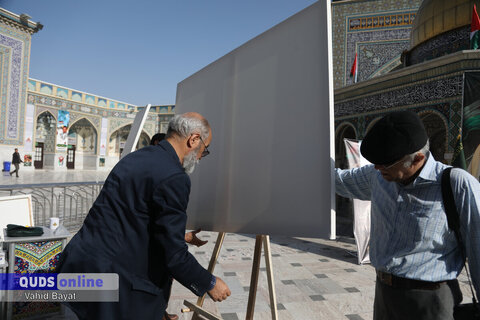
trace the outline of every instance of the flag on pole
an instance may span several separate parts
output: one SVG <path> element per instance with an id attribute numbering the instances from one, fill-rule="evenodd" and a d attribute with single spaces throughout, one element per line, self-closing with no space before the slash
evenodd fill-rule
<path id="1" fill-rule="evenodd" d="M 480 45 L 480 36 L 479 32 L 480 28 L 480 20 L 476 9 L 476 5 L 474 5 L 473 9 L 471 26 L 470 39 L 470 49 L 478 49 Z"/>
<path id="2" fill-rule="evenodd" d="M 455 148 L 451 163 L 452 166 L 460 168 L 467 170 L 467 168 L 465 156 L 463 147 L 461 130 L 460 128 L 457 138 L 455 146 Z"/>
<path id="3" fill-rule="evenodd" d="M 350 77 L 354 77 L 354 78 L 353 82 L 356 83 L 357 81 L 358 72 L 357 63 L 357 54 L 356 52 L 354 62 L 351 69 L 350 73 Z"/>

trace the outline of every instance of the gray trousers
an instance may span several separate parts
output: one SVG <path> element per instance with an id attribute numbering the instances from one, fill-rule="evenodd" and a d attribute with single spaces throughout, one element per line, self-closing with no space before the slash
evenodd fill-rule
<path id="1" fill-rule="evenodd" d="M 460 289 L 456 280 L 448 283 L 441 284 L 439 289 L 433 290 L 407 289 L 394 288 L 383 283 L 377 279 L 375 291 L 374 310 L 373 320 L 453 320 L 453 309 L 454 305 L 460 303 L 462 298 Z"/>
<path id="2" fill-rule="evenodd" d="M 15 166 L 15 170 L 9 174 L 12 175 L 14 173 L 16 173 L 17 178 L 18 176 L 18 174 L 20 166 L 19 163 L 14 163 L 13 165 Z"/>

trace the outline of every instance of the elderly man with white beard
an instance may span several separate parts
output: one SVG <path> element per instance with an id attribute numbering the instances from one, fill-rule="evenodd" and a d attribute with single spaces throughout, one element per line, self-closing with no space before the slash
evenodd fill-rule
<path id="1" fill-rule="evenodd" d="M 119 277 L 119 302 L 69 302 L 68 306 L 82 319 L 163 319 L 168 301 L 172 277 L 200 297 L 206 292 L 215 301 L 222 301 L 230 295 L 229 287 L 219 278 L 214 276 L 204 269 L 189 252 L 185 242 L 186 212 L 190 190 L 190 174 L 199 160 L 209 154 L 208 147 L 212 138 L 212 132 L 207 120 L 198 113 L 187 113 L 174 116 L 170 122 L 166 138 L 157 145 L 143 148 L 126 156 L 114 167 L 106 180 L 101 192 L 89 212 L 81 229 L 69 243 L 62 254 L 57 273 L 117 273 Z"/>

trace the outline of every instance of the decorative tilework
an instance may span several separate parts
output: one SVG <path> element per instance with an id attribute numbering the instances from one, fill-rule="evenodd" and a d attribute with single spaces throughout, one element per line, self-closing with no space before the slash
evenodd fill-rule
<path id="1" fill-rule="evenodd" d="M 114 132 L 123 127 L 132 123 L 132 121 L 130 120 L 114 118 L 112 119 L 110 119 L 108 125 L 108 135 L 111 136 Z"/>
<path id="2" fill-rule="evenodd" d="M 61 98 L 67 99 L 68 97 L 68 90 L 66 89 L 57 87 L 57 91 L 56 96 L 57 96 Z"/>
<path id="3" fill-rule="evenodd" d="M 87 119 L 94 127 L 97 132 L 100 132 L 101 122 L 101 117 L 97 117 L 90 115 L 73 112 L 70 112 L 70 122 L 71 122 L 70 126 L 74 125 L 73 124 L 81 119 Z"/>
<path id="4" fill-rule="evenodd" d="M 397 89 L 391 89 L 388 91 L 373 94 L 348 101 L 335 104 L 335 117 L 351 114 L 358 114 L 371 111 L 382 110 L 386 110 L 391 108 L 408 106 L 420 103 L 425 103 L 434 100 L 439 100 L 449 98 L 453 98 L 462 94 L 462 76 L 453 76 L 455 77 L 444 78 L 422 83 L 415 83 L 409 86 L 405 86 Z"/>
<path id="5" fill-rule="evenodd" d="M 27 87 L 26 84 L 28 77 L 28 65 L 30 53 L 30 47 L 31 35 L 28 33 L 12 27 L 0 23 L 0 34 L 10 38 L 18 40 L 22 42 L 23 50 L 21 60 L 21 65 L 18 65 L 18 68 L 21 68 L 21 76 L 19 86 L 20 91 L 19 102 L 20 107 L 17 111 L 19 119 L 23 119 L 25 106 L 26 105 L 25 100 Z M 12 144 L 14 145 L 23 144 L 23 128 L 24 124 L 22 120 L 18 124 L 18 137 L 14 140 L 4 140 L 2 135 L 0 135 L 0 144 Z M 2 83 L 5 87 L 10 85 L 8 81 Z M 4 46 L 0 40 L 0 49 Z M 5 118 L 1 118 L 0 122 L 5 122 Z M 3 65 L 8 67 L 9 62 Z M 0 134 L 3 134 L 3 129 Z M 2 92 L 8 92 L 6 90 Z"/>
<path id="6" fill-rule="evenodd" d="M 450 124 L 448 132 L 449 133 L 448 138 L 448 150 L 449 152 L 453 152 L 455 148 L 457 136 L 462 123 L 462 106 L 460 101 L 457 101 L 452 103 L 449 109 L 450 113 L 449 114 L 449 124 Z"/>
<path id="7" fill-rule="evenodd" d="M 362 139 L 375 122 L 385 115 L 390 110 L 383 110 L 366 114 L 357 114 L 350 117 L 343 117 L 335 120 L 335 127 L 337 128 L 341 127 L 347 123 L 351 125 L 356 129 L 357 135 L 357 139 Z M 448 120 L 450 115 L 451 103 L 447 102 L 442 102 L 444 103 L 431 104 L 427 106 L 416 106 L 408 109 L 418 114 L 422 117 L 429 113 L 435 114 L 443 121 L 445 128 L 447 128 L 447 132 L 452 132 L 452 129 L 448 129 L 448 128 L 452 126 L 452 119 Z M 456 136 L 447 133 L 446 139 L 450 145 L 447 144 L 447 148 L 446 152 L 453 152 L 454 145 Z M 454 101 L 452 105 L 460 105 L 458 101 Z M 458 123 L 453 131 L 458 130 L 459 120 Z M 335 136 L 338 138 L 338 131 Z M 432 144 L 431 149 L 434 147 Z"/>
<path id="8" fill-rule="evenodd" d="M 351 33 L 347 33 L 346 46 L 346 58 L 347 64 L 345 68 L 345 84 L 349 84 L 353 83 L 353 79 L 349 77 L 350 69 L 355 57 L 355 53 L 358 52 L 358 81 L 366 80 L 372 76 L 376 71 L 381 69 L 387 63 L 393 59 L 398 58 L 403 50 L 408 49 L 409 43 L 410 28 L 402 28 L 398 29 L 376 30 Z"/>
<path id="9" fill-rule="evenodd" d="M 15 262 L 14 273 L 28 273 L 41 271 L 46 272 L 53 272 L 55 269 L 58 262 L 59 256 L 62 250 L 62 241 L 46 241 L 48 242 L 25 243 L 19 243 L 15 244 L 14 252 L 15 258 Z"/>
<path id="10" fill-rule="evenodd" d="M 400 61 L 401 52 L 408 48 L 408 41 L 403 41 L 399 40 L 397 41 L 371 42 L 365 43 L 358 43 L 358 66 L 361 62 L 361 67 L 358 72 L 358 81 L 375 77 L 386 73 L 401 64 Z"/>
<path id="11" fill-rule="evenodd" d="M 56 119 L 55 115 L 57 114 L 57 110 L 48 108 L 41 107 L 37 107 L 35 111 L 35 118 L 37 119 L 37 123 L 35 131 L 35 138 L 37 142 L 41 138 L 45 144 L 44 147 L 44 151 L 47 153 L 55 153 L 56 125 Z M 40 117 L 42 114 L 47 117 L 52 118 L 52 122 L 53 126 L 49 128 L 50 127 L 42 127 L 39 123 Z"/>
<path id="12" fill-rule="evenodd" d="M 89 104 L 93 104 L 91 105 L 95 104 L 95 97 L 90 95 L 86 95 L 85 102 L 85 103 Z"/>
<path id="13" fill-rule="evenodd" d="M 107 105 L 106 100 L 104 99 L 99 98 L 98 101 L 98 106 L 102 107 L 106 107 Z"/>
<path id="14" fill-rule="evenodd" d="M 8 47 L 11 51 L 11 63 L 9 64 L 9 68 L 4 67 L 4 72 L 10 71 L 9 78 L 7 82 L 8 86 L 8 90 L 3 94 L 8 95 L 7 115 L 6 113 L 7 118 L 2 120 L 7 122 L 6 135 L 6 139 L 14 139 L 18 138 L 18 128 L 20 103 L 21 99 L 20 100 L 21 89 L 26 85 L 21 83 L 22 79 L 21 73 L 22 71 L 22 53 L 24 49 L 24 43 L 17 39 L 8 37 L 0 33 L 0 44 L 5 47 Z"/>
<path id="15" fill-rule="evenodd" d="M 409 52 L 407 56 L 407 65 L 411 65 L 423 62 L 424 61 L 429 60 L 455 52 L 462 50 L 468 50 L 470 44 L 469 42 L 470 26 L 464 27 L 449 31 L 426 41 L 420 44 Z"/>
<path id="16" fill-rule="evenodd" d="M 409 39 L 409 33 L 404 31 L 411 29 L 410 21 L 412 14 L 416 12 L 422 0 L 374 0 L 372 1 L 344 1 L 332 3 L 332 23 L 333 37 L 332 41 L 334 57 L 333 58 L 333 65 L 334 87 L 339 88 L 345 86 L 353 59 L 354 51 L 356 45 L 355 41 L 358 36 L 348 38 L 347 34 L 360 33 L 366 31 L 376 35 L 377 40 L 369 38 L 361 40 L 362 42 L 384 40 L 399 40 L 403 42 Z M 392 17 L 395 16 L 395 27 L 399 30 L 404 30 L 403 36 L 389 38 L 385 37 L 381 38 L 382 33 L 395 30 L 393 28 L 385 29 L 385 27 L 380 25 L 380 18 L 383 17 L 384 25 L 386 16 Z M 409 15 L 409 21 L 406 25 L 404 16 Z M 363 65 L 359 64 L 359 71 L 360 73 Z M 401 25 L 398 19 L 402 15 L 402 20 Z M 368 22 L 370 18 L 371 26 L 369 29 Z M 365 21 L 365 26 L 362 28 L 362 21 Z M 378 25 L 374 22 L 377 17 Z M 398 30 L 392 34 L 398 33 Z M 378 55 L 382 52 L 376 52 Z M 396 54 L 399 55 L 401 51 Z"/>
<path id="17" fill-rule="evenodd" d="M 46 273 L 53 272 L 56 268 L 58 264 L 62 249 L 62 241 L 46 241 L 48 242 L 24 243 L 16 243 L 14 249 L 15 260 L 14 269 L 14 273 Z M 59 303 L 49 302 L 40 303 L 20 302 L 12 303 L 13 319 L 22 319 L 43 314 L 53 313 L 61 311 Z"/>
<path id="18" fill-rule="evenodd" d="M 143 129 L 143 131 L 147 133 L 150 137 L 152 136 L 156 133 L 155 128 L 155 124 L 156 123 L 148 121 L 150 122 L 145 122 Z"/>
<path id="19" fill-rule="evenodd" d="M 123 118 L 129 119 L 129 122 L 132 123 L 135 115 L 130 112 L 126 111 L 114 110 L 106 110 L 93 106 L 62 99 L 58 98 L 51 97 L 47 97 L 42 95 L 30 92 L 28 95 L 28 102 L 37 105 L 52 106 L 50 107 L 60 108 L 71 111 L 82 112 L 100 116 L 108 117 Z M 147 118 L 148 123 L 144 124 L 147 126 L 150 121 L 157 122 L 157 114 L 150 114 Z M 167 116 L 171 118 L 171 115 Z"/>
<path id="20" fill-rule="evenodd" d="M 0 82 L 2 86 L 0 92 L 2 92 L 0 99 L 0 106 L 2 106 L 0 109 L 0 138 L 2 138 L 4 133 L 6 130 L 6 117 L 7 107 L 3 107 L 7 105 L 8 80 L 9 76 L 8 69 L 11 53 L 11 50 L 8 48 L 0 46 Z"/>
<path id="21" fill-rule="evenodd" d="M 406 12 L 398 14 L 379 14 L 367 16 L 355 17 L 348 17 L 347 20 L 348 31 L 353 31 L 369 29 L 379 28 L 400 27 L 398 26 L 412 25 L 416 15 L 416 11 L 411 13 Z"/>
<path id="22" fill-rule="evenodd" d="M 28 83 L 28 90 L 35 90 L 36 86 L 36 82 L 32 80 L 29 80 Z"/>
<path id="23" fill-rule="evenodd" d="M 51 85 L 43 84 L 41 84 L 40 87 L 40 92 L 48 95 L 52 95 L 53 90 Z"/>
<path id="24" fill-rule="evenodd" d="M 82 100 L 82 94 L 78 92 L 72 92 L 71 100 L 79 102 L 83 101 Z"/>

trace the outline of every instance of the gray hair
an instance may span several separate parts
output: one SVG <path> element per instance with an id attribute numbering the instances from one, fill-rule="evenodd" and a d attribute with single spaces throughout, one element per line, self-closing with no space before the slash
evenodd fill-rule
<path id="1" fill-rule="evenodd" d="M 415 157 L 418 153 L 422 153 L 426 157 L 428 157 L 429 147 L 430 147 L 429 142 L 429 140 L 427 140 L 427 142 L 423 148 L 411 154 L 405 156 L 406 160 L 403 165 L 404 165 L 405 168 L 407 168 L 411 166 L 415 158 Z"/>
<path id="2" fill-rule="evenodd" d="M 179 137 L 183 138 L 187 138 L 195 133 L 200 134 L 201 139 L 205 141 L 208 138 L 210 125 L 206 119 L 193 116 L 186 114 L 179 114 L 181 115 L 176 115 L 169 121 L 168 128 L 166 138 L 169 138 L 175 135 L 181 136 Z"/>

